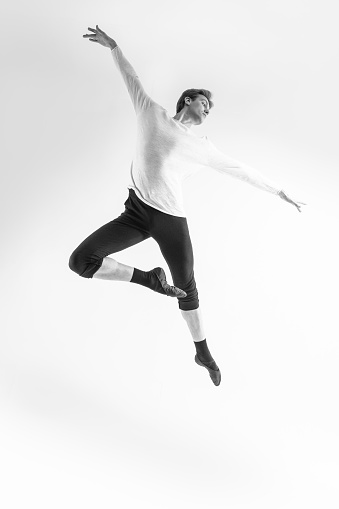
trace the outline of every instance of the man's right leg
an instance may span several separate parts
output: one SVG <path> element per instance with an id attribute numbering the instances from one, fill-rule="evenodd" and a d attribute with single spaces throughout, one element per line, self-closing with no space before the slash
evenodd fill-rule
<path id="1" fill-rule="evenodd" d="M 146 231 L 142 231 L 132 224 L 132 221 L 125 212 L 120 217 L 115 219 L 104 225 L 87 237 L 72 253 L 69 260 L 69 268 L 81 276 L 87 278 L 97 277 L 103 279 L 130 281 L 133 273 L 133 267 L 126 266 L 107 256 L 120 251 L 141 242 L 150 236 Z"/>
<path id="2" fill-rule="evenodd" d="M 94 278 L 111 280 L 122 281 L 130 282 L 133 276 L 134 268 L 132 267 L 118 262 L 114 259 L 110 257 L 105 257 L 102 262 L 101 267 L 95 272 L 93 276 Z"/>
<path id="3" fill-rule="evenodd" d="M 167 283 L 164 271 L 159 267 L 149 271 L 143 271 L 136 268 L 125 265 L 108 256 L 110 254 L 118 252 L 134 245 L 150 237 L 150 235 L 147 230 L 147 221 L 143 219 L 142 212 L 136 215 L 136 211 L 131 208 L 134 205 L 130 202 L 124 213 L 114 220 L 106 224 L 94 232 L 79 245 L 72 254 L 69 260 L 69 268 L 81 276 L 87 278 L 93 278 L 130 282 L 142 285 L 162 294 L 178 298 L 182 296 L 187 296 L 185 292 Z"/>

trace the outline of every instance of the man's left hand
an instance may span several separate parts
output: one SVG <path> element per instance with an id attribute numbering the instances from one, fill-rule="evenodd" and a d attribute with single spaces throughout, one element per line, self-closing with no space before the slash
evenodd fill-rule
<path id="1" fill-rule="evenodd" d="M 290 197 L 288 197 L 284 191 L 281 191 L 277 194 L 281 197 L 280 198 L 292 204 L 297 208 L 300 213 L 301 211 L 301 205 L 306 205 L 305 203 L 292 200 Z"/>

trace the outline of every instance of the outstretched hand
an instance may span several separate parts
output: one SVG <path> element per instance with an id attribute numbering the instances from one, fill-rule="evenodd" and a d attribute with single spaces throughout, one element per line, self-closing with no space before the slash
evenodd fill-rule
<path id="1" fill-rule="evenodd" d="M 288 197 L 284 191 L 280 191 L 279 194 L 280 198 L 281 198 L 289 203 L 293 204 L 298 210 L 300 213 L 301 211 L 301 205 L 306 205 L 306 204 L 302 202 L 298 202 L 293 200 L 289 197 Z"/>
<path id="2" fill-rule="evenodd" d="M 112 39 L 96 25 L 96 29 L 95 29 L 88 27 L 88 30 L 95 32 L 92 34 L 86 34 L 82 36 L 85 38 L 89 38 L 90 41 L 99 43 L 100 44 L 106 47 L 112 47 L 116 46 L 116 42 Z"/>

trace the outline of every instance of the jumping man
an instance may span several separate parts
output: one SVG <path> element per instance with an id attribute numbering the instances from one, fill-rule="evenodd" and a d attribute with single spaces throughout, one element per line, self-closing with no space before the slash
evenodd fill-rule
<path id="1" fill-rule="evenodd" d="M 147 287 L 163 295 L 177 298 L 181 313 L 188 326 L 196 348 L 195 362 L 206 368 L 214 384 L 218 386 L 221 380 L 221 373 L 207 346 L 193 268 L 194 264 L 193 251 L 183 204 L 182 181 L 203 168 L 210 168 L 243 180 L 263 190 L 277 195 L 300 210 L 300 202 L 294 202 L 278 187 L 254 169 L 227 156 L 218 150 L 206 136 L 198 137 L 191 130 L 192 125 L 201 125 L 208 116 L 213 105 L 210 91 L 203 89 L 188 89 L 183 92 L 177 103 L 175 116 L 171 117 L 167 111 L 146 93 L 134 69 L 125 57 L 117 43 L 96 25 L 96 29 L 88 27 L 92 33 L 82 36 L 110 49 L 114 61 L 124 80 L 135 110 L 137 122 L 137 135 L 135 152 L 130 171 L 129 195 L 124 204 L 125 210 L 120 216 L 104 225 L 87 237 L 70 256 L 69 268 L 82 277 L 131 282 Z M 174 286 L 168 285 L 164 270 L 160 267 L 145 271 L 125 265 L 108 256 L 134 245 L 151 237 L 157 242 L 170 270 Z"/>

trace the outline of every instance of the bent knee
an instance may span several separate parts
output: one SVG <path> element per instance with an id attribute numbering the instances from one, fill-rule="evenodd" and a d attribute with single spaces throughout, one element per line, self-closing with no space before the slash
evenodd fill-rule
<path id="1" fill-rule="evenodd" d="M 100 268 L 102 264 L 103 258 L 99 256 L 95 256 L 94 254 L 89 254 L 82 251 L 81 249 L 77 248 L 71 255 L 69 259 L 69 268 L 80 276 L 86 278 L 92 278 L 95 272 Z"/>
<path id="2" fill-rule="evenodd" d="M 83 257 L 80 252 L 76 249 L 71 255 L 69 259 L 69 263 L 68 264 L 70 269 L 76 273 L 80 275 L 81 272 L 83 272 L 83 268 L 84 264 Z"/>

